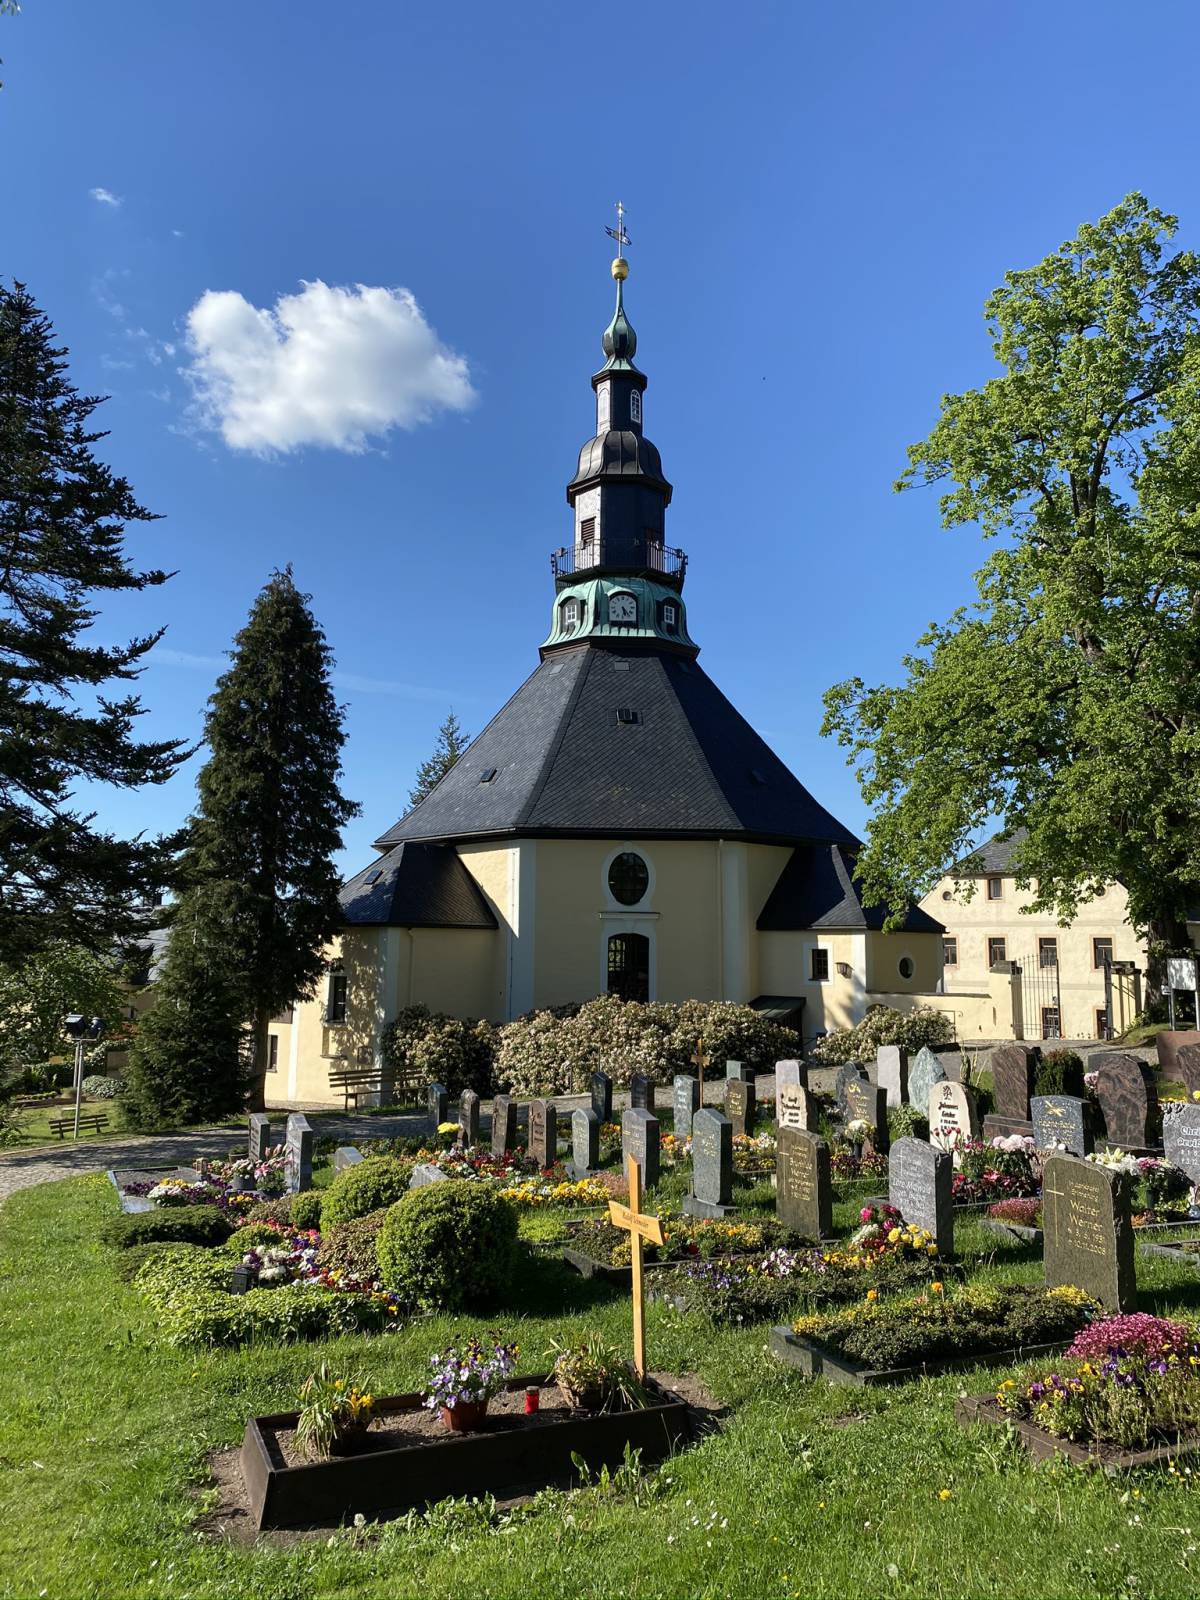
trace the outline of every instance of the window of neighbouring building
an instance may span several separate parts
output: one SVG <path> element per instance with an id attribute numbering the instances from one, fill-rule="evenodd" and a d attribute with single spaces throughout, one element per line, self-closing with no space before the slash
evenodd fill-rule
<path id="1" fill-rule="evenodd" d="M 1109 1031 L 1107 1009 L 1103 1007 L 1098 1007 L 1095 1012 L 1096 1026 L 1096 1037 L 1102 1040 L 1107 1039 Z"/>
<path id="2" fill-rule="evenodd" d="M 1094 937 L 1092 941 L 1093 963 L 1094 968 L 1101 969 L 1107 964 L 1111 963 L 1113 955 L 1113 939 L 1109 937 Z"/>
<path id="3" fill-rule="evenodd" d="M 1006 940 L 1002 937 L 993 937 L 988 939 L 988 961 L 989 969 L 997 964 L 1006 960 Z"/>
<path id="4" fill-rule="evenodd" d="M 279 1036 L 273 1033 L 269 1038 L 269 1045 L 267 1070 L 273 1072 L 278 1070 Z"/>
<path id="5" fill-rule="evenodd" d="M 1038 940 L 1039 965 L 1044 968 L 1055 968 L 1058 964 L 1057 938 L 1053 937 L 1043 937 Z"/>
<path id="6" fill-rule="evenodd" d="M 329 975 L 328 994 L 325 1019 L 328 1025 L 344 1023 L 346 1019 L 348 986 L 346 974 L 342 971 L 335 970 Z"/>
<path id="7" fill-rule="evenodd" d="M 810 952 L 810 977 L 813 982 L 824 982 L 829 980 L 830 972 L 829 953 L 827 949 L 815 948 Z"/>
<path id="8" fill-rule="evenodd" d="M 1003 879 L 998 876 L 986 878 L 986 895 L 989 900 L 997 900 L 1003 898 Z"/>
<path id="9" fill-rule="evenodd" d="M 943 941 L 943 952 L 944 966 L 956 966 L 958 962 L 957 937 L 946 936 Z"/>
<path id="10" fill-rule="evenodd" d="M 1058 1007 L 1043 1007 L 1041 1012 L 1042 1022 L 1042 1039 L 1057 1039 L 1061 1037 L 1060 1016 Z"/>

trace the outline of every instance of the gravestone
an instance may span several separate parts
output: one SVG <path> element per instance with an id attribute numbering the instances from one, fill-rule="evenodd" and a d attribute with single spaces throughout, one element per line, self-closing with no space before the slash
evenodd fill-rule
<path id="1" fill-rule="evenodd" d="M 906 1222 L 931 1234 L 940 1255 L 949 1256 L 954 1252 L 952 1187 L 953 1161 L 949 1153 L 919 1139 L 903 1136 L 892 1145 L 889 1161 L 889 1203 L 899 1211 Z"/>
<path id="2" fill-rule="evenodd" d="M 623 1167 L 631 1155 L 637 1161 L 642 1175 L 642 1183 L 645 1188 L 653 1187 L 658 1181 L 660 1173 L 660 1126 L 657 1118 L 647 1108 L 629 1107 L 622 1114 L 622 1159 Z"/>
<path id="3" fill-rule="evenodd" d="M 449 1175 L 433 1163 L 421 1163 L 415 1167 L 410 1179 L 410 1189 L 414 1189 L 443 1181 L 449 1181 Z"/>
<path id="4" fill-rule="evenodd" d="M 700 1085 L 697 1078 L 684 1074 L 677 1074 L 673 1080 L 673 1102 L 674 1136 L 679 1140 L 690 1137 L 693 1118 L 700 1105 Z"/>
<path id="5" fill-rule="evenodd" d="M 909 1082 L 908 1059 L 906 1050 L 897 1045 L 882 1045 L 876 1048 L 876 1082 L 886 1090 L 888 1107 L 898 1107 L 909 1098 Z"/>
<path id="6" fill-rule="evenodd" d="M 1089 1069 L 1097 1072 L 1095 1093 L 1103 1114 L 1108 1142 L 1128 1151 L 1146 1150 L 1157 1146 L 1159 1135 L 1159 1111 L 1155 1075 L 1146 1063 L 1136 1056 L 1121 1052 L 1092 1053 L 1088 1060 Z"/>
<path id="7" fill-rule="evenodd" d="M 449 1121 L 448 1102 L 448 1091 L 445 1085 L 431 1081 L 427 1086 L 427 1097 L 428 1111 L 434 1131 L 440 1126 Z"/>
<path id="8" fill-rule="evenodd" d="M 286 1134 L 287 1179 L 289 1190 L 294 1193 L 312 1188 L 312 1170 L 314 1133 L 306 1117 L 302 1114 L 290 1114 L 287 1119 Z"/>
<path id="9" fill-rule="evenodd" d="M 333 1169 L 335 1176 L 350 1167 L 361 1163 L 364 1158 L 362 1154 L 356 1147 L 348 1146 L 343 1146 L 335 1150 L 333 1158 Z"/>
<path id="10" fill-rule="evenodd" d="M 502 1158 L 517 1145 L 517 1106 L 509 1095 L 498 1095 L 494 1097 L 491 1121 L 491 1152 L 494 1157 Z"/>
<path id="11" fill-rule="evenodd" d="M 923 1046 L 909 1068 L 909 1096 L 911 1104 L 925 1116 L 930 1102 L 930 1090 L 934 1084 L 947 1081 L 949 1075 L 940 1059 L 928 1046 Z"/>
<path id="12" fill-rule="evenodd" d="M 1183 1082 L 1190 1094 L 1200 1089 L 1200 1044 L 1186 1044 L 1179 1047 L 1176 1054 L 1177 1066 Z"/>
<path id="13" fill-rule="evenodd" d="M 851 1086 L 869 1085 L 869 1080 L 861 1065 L 855 1062 L 843 1064 L 837 1068 L 833 1087 L 838 1108 L 844 1119 L 850 1115 L 848 1107 L 847 1095 Z"/>
<path id="14" fill-rule="evenodd" d="M 731 1123 L 734 1134 L 743 1136 L 752 1133 L 756 1115 L 756 1094 L 753 1082 L 740 1079 L 728 1079 L 726 1083 L 725 1112 Z"/>
<path id="15" fill-rule="evenodd" d="M 1043 1228 L 1046 1286 L 1073 1285 L 1099 1302 L 1107 1311 L 1121 1313 L 1136 1309 L 1134 1242 L 1130 1211 L 1130 1185 L 1125 1175 L 1072 1155 L 1048 1156 L 1043 1171 Z"/>
<path id="16" fill-rule="evenodd" d="M 887 1120 L 886 1090 L 863 1077 L 856 1076 L 847 1079 L 844 1086 L 846 1113 L 845 1124 L 847 1131 L 851 1122 L 858 1120 L 866 1122 L 874 1131 L 865 1137 L 877 1152 L 882 1154 L 887 1152 L 889 1145 L 889 1134 Z"/>
<path id="17" fill-rule="evenodd" d="M 1037 1049 L 1016 1043 L 1006 1043 L 995 1047 L 990 1051 L 989 1064 L 993 1078 L 993 1096 L 997 1118 L 1025 1123 L 1030 1117 L 1029 1103 L 1032 1092 L 1038 1054 Z"/>
<path id="18" fill-rule="evenodd" d="M 1055 1094 L 1032 1097 L 1031 1106 L 1035 1145 L 1038 1151 L 1052 1151 L 1059 1145 L 1069 1153 L 1082 1157 L 1090 1153 L 1093 1147 L 1089 1102 L 1073 1096 Z"/>
<path id="19" fill-rule="evenodd" d="M 558 1129 L 558 1116 L 556 1107 L 552 1101 L 538 1099 L 531 1102 L 529 1107 L 528 1154 L 543 1169 L 553 1166 L 557 1159 Z"/>
<path id="20" fill-rule="evenodd" d="M 775 1083 L 776 1121 L 781 1121 L 782 1092 L 786 1086 L 793 1085 L 808 1089 L 808 1069 L 799 1060 L 789 1059 L 775 1062 Z"/>
<path id="21" fill-rule="evenodd" d="M 714 1108 L 701 1108 L 693 1118 L 692 1141 L 692 1193 L 684 1198 L 683 1207 L 685 1214 L 707 1218 L 726 1217 L 733 1209 L 731 1202 L 733 1166 L 733 1126 L 729 1118 Z"/>
<path id="22" fill-rule="evenodd" d="M 572 1172 L 577 1181 L 592 1174 L 599 1166 L 600 1117 L 592 1107 L 575 1109 L 571 1116 Z"/>
<path id="23" fill-rule="evenodd" d="M 592 1108 L 602 1124 L 613 1122 L 613 1087 L 611 1078 L 601 1070 L 591 1074 L 590 1087 Z"/>
<path id="24" fill-rule="evenodd" d="M 479 1141 L 480 1115 L 480 1100 L 478 1094 L 469 1088 L 462 1092 L 460 1099 L 459 1117 L 460 1143 L 465 1147 L 476 1146 Z"/>
<path id="25" fill-rule="evenodd" d="M 781 1126 L 777 1138 L 776 1173 L 776 1206 L 778 1220 L 782 1226 L 808 1239 L 819 1240 L 832 1236 L 832 1185 L 830 1148 L 825 1140 L 805 1130 Z"/>
<path id="26" fill-rule="evenodd" d="M 818 1128 L 818 1111 L 816 1099 L 803 1084 L 788 1081 L 777 1092 L 777 1130 L 789 1129 L 816 1132 Z"/>
<path id="27" fill-rule="evenodd" d="M 736 1080 L 744 1082 L 753 1082 L 754 1072 L 752 1065 L 739 1061 L 727 1060 L 725 1065 L 726 1069 L 725 1075 L 727 1080 Z"/>
<path id="28" fill-rule="evenodd" d="M 1182 1104 L 1163 1117 L 1163 1144 L 1166 1159 L 1187 1174 L 1193 1184 L 1200 1183 L 1200 1104 Z"/>
<path id="29" fill-rule="evenodd" d="M 249 1115 L 248 1142 L 248 1156 L 252 1161 L 261 1162 L 271 1144 L 271 1135 L 269 1117 L 265 1114 L 256 1112 Z"/>
<path id="30" fill-rule="evenodd" d="M 653 1079 L 644 1074 L 634 1073 L 630 1081 L 630 1108 L 644 1109 L 653 1113 L 655 1109 L 655 1085 Z"/>
<path id="31" fill-rule="evenodd" d="M 956 1082 L 944 1081 L 931 1086 L 926 1109 L 930 1126 L 929 1141 L 942 1150 L 953 1152 L 957 1142 L 977 1137 L 978 1123 L 974 1097 L 966 1086 Z"/>

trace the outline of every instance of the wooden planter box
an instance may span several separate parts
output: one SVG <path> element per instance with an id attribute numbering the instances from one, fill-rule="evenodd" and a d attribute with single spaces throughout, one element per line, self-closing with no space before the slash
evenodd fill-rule
<path id="1" fill-rule="evenodd" d="M 409 1509 L 451 1497 L 528 1492 L 575 1476 L 572 1455 L 577 1452 L 591 1470 L 621 1466 L 627 1446 L 640 1450 L 643 1465 L 660 1462 L 689 1440 L 689 1411 L 683 1399 L 647 1380 L 658 1401 L 644 1409 L 608 1414 L 564 1413 L 563 1419 L 528 1428 L 515 1417 L 506 1427 L 461 1434 L 449 1433 L 402 1448 L 364 1448 L 361 1453 L 288 1467 L 276 1434 L 296 1427 L 297 1411 L 253 1418 L 247 1424 L 239 1463 L 257 1529 L 337 1524 L 358 1513 L 370 1516 Z M 382 1415 L 421 1409 L 422 1396 L 410 1394 L 380 1400 Z M 512 1379 L 504 1387 L 523 1391 L 528 1384 L 550 1385 L 550 1375 Z"/>
<path id="2" fill-rule="evenodd" d="M 1059 1438 L 1028 1421 L 1010 1418 L 991 1395 L 962 1397 L 956 1404 L 955 1418 L 962 1427 L 976 1424 L 1009 1426 L 1035 1460 L 1061 1456 L 1077 1464 L 1093 1465 L 1120 1471 L 1163 1464 L 1172 1459 L 1200 1452 L 1200 1432 L 1180 1436 L 1173 1442 L 1160 1444 L 1139 1450 L 1130 1450 L 1108 1443 L 1083 1444 Z"/>
<path id="3" fill-rule="evenodd" d="M 987 1365 L 1004 1365 L 1060 1353 L 1068 1346 L 1065 1341 L 1026 1347 L 1017 1347 L 967 1356 L 938 1358 L 914 1366 L 890 1369 L 872 1369 L 848 1357 L 841 1356 L 795 1334 L 787 1327 L 776 1327 L 771 1330 L 770 1349 L 775 1356 L 812 1377 L 822 1377 L 829 1382 L 867 1386 L 897 1384 L 924 1377 Z"/>
<path id="4" fill-rule="evenodd" d="M 1041 1243 L 1043 1238 L 1043 1230 L 1027 1225 L 1006 1222 L 1001 1219 L 985 1217 L 980 1219 L 981 1226 L 987 1230 L 1000 1235 L 1007 1235 L 1027 1243 Z"/>

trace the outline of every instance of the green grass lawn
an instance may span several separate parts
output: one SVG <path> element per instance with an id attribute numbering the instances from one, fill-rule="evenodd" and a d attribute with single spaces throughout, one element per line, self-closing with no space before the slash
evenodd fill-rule
<path id="1" fill-rule="evenodd" d="M 49 1126 L 50 1119 L 62 1117 L 73 1118 L 74 1110 L 73 1100 L 60 1103 L 43 1102 L 21 1108 L 16 1112 L 14 1144 L 22 1147 L 45 1144 L 56 1145 L 60 1142 L 57 1135 Z M 91 1100 L 85 1097 L 80 1110 L 85 1115 L 99 1113 L 107 1116 L 108 1126 L 98 1134 L 89 1129 L 81 1130 L 80 1140 L 103 1140 L 127 1131 L 119 1099 Z M 64 1138 L 71 1142 L 71 1133 L 69 1129 Z"/>
<path id="2" fill-rule="evenodd" d="M 1155 1471 L 1118 1479 L 1062 1466 L 1035 1468 L 996 1431 L 964 1432 L 952 1420 L 956 1394 L 994 1385 L 998 1369 L 880 1392 L 837 1388 L 806 1380 L 770 1360 L 764 1327 L 723 1332 L 654 1304 L 647 1315 L 652 1366 L 694 1370 L 732 1410 L 723 1431 L 661 1469 L 636 1498 L 585 1491 L 544 1495 L 520 1516 L 493 1520 L 460 1505 L 408 1524 L 239 1547 L 196 1525 L 211 1504 L 205 1453 L 239 1442 L 247 1415 L 289 1406 L 297 1386 L 320 1358 L 371 1376 L 379 1393 L 419 1387 L 430 1352 L 477 1324 L 458 1318 L 417 1321 L 390 1338 L 349 1337 L 324 1347 L 267 1345 L 199 1356 L 160 1346 L 145 1307 L 120 1279 L 96 1231 L 117 1203 L 104 1179 L 86 1179 L 19 1192 L 0 1212 L 0 1596 L 220 1596 L 224 1600 L 304 1600 L 322 1596 L 611 1597 L 941 1595 L 1191 1597 L 1200 1585 L 1200 1508 L 1190 1484 Z M 514 1307 L 493 1321 L 521 1341 L 523 1370 L 538 1370 L 550 1338 L 595 1326 L 623 1344 L 629 1339 L 629 1300 L 546 1259 L 529 1266 L 514 1287 Z M 1138 1257 L 1143 1302 L 1149 1309 L 1200 1311 L 1200 1276 L 1170 1262 Z M 959 1249 L 986 1253 L 979 1272 L 990 1279 L 1037 1279 L 1037 1255 L 961 1224 Z M 853 1202 L 842 1203 L 838 1223 L 852 1221 Z"/>

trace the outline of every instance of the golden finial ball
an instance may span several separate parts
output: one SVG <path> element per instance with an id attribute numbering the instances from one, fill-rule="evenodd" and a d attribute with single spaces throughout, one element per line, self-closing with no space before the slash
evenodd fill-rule
<path id="1" fill-rule="evenodd" d="M 620 281 L 624 281 L 629 276 L 629 265 L 627 261 L 624 257 L 619 256 L 611 263 L 611 272 L 614 279 Z"/>

